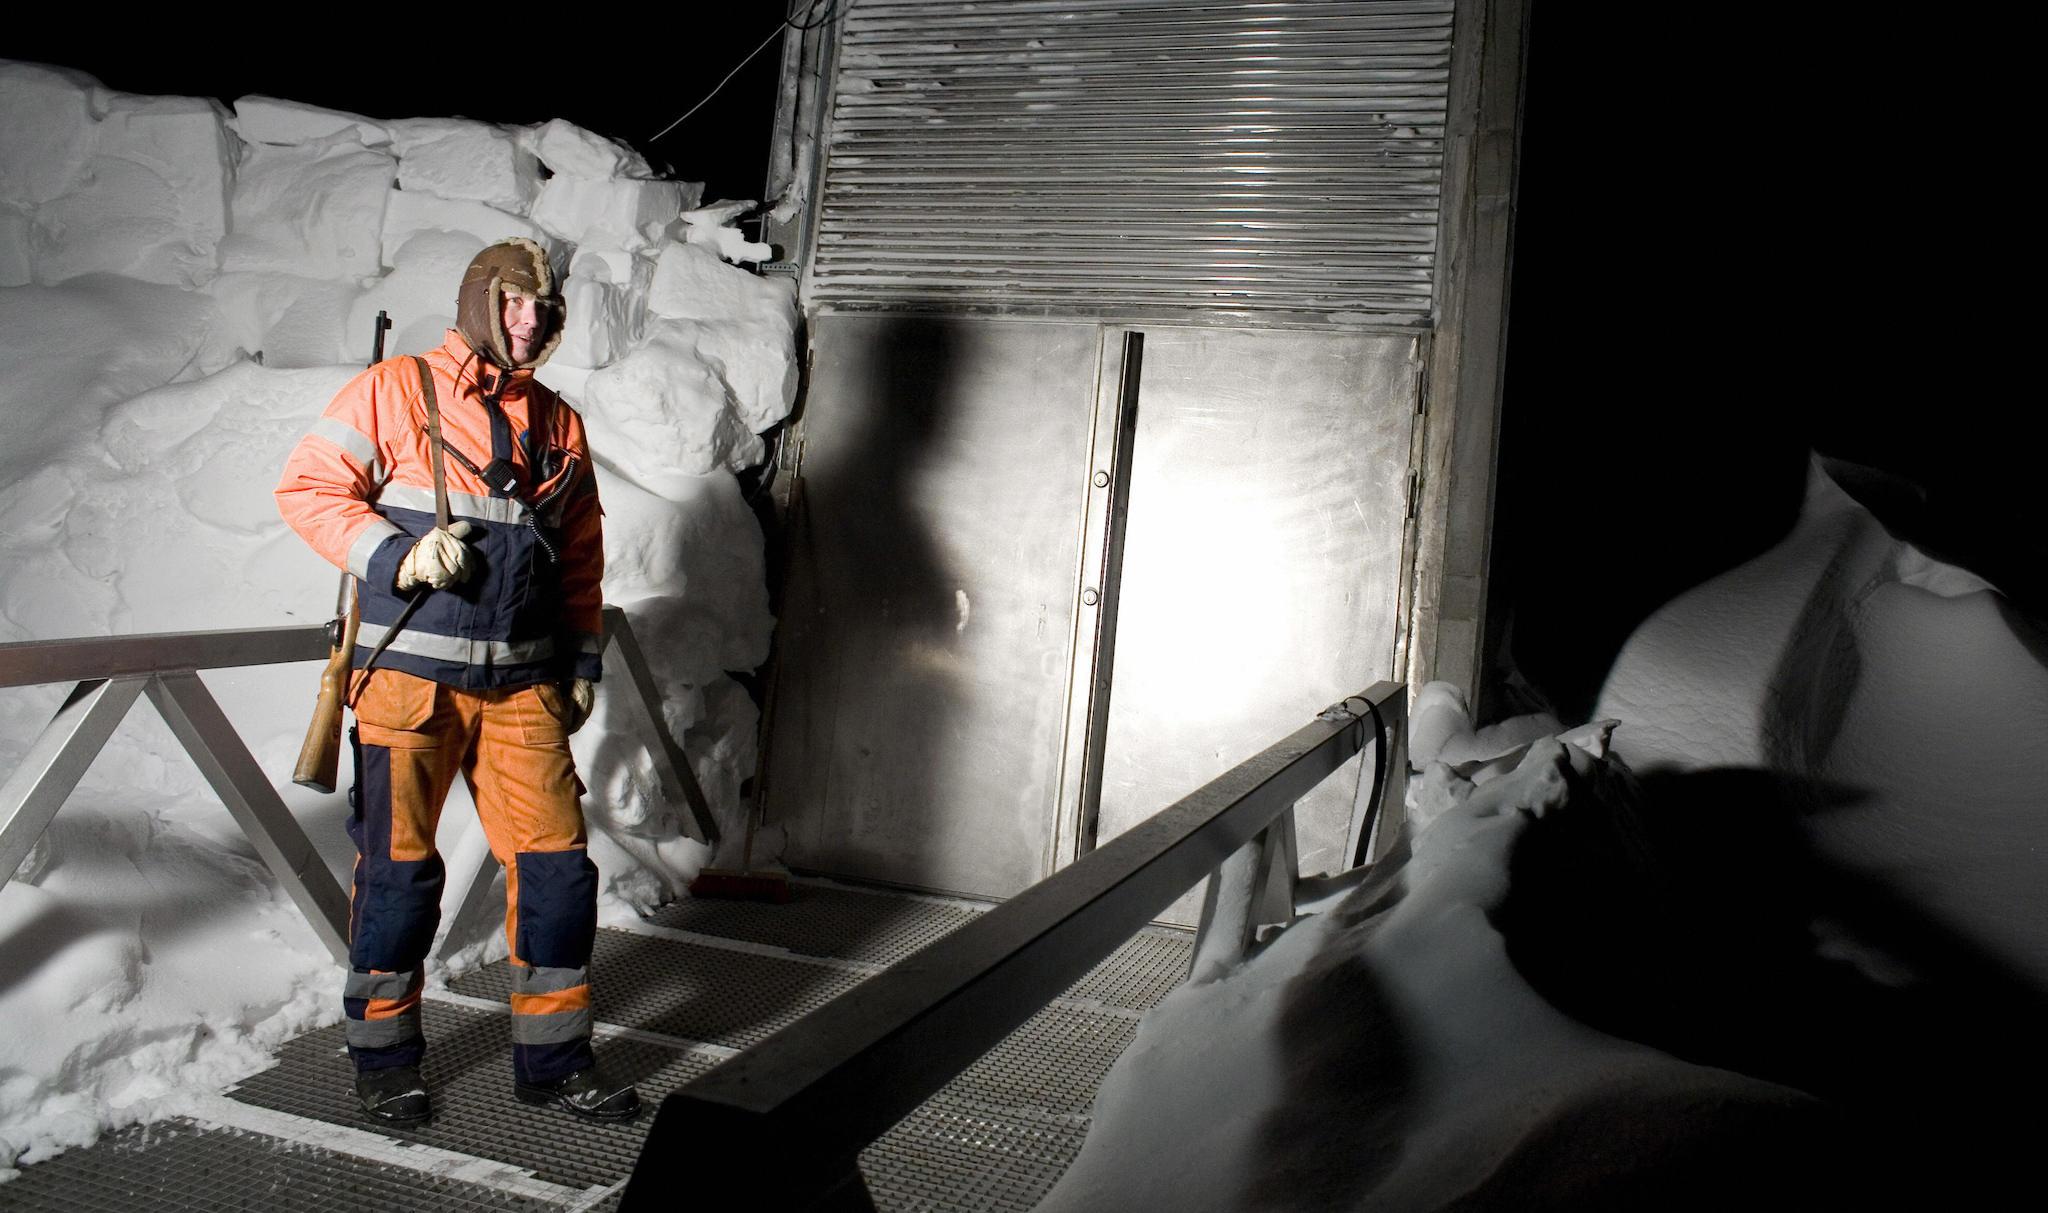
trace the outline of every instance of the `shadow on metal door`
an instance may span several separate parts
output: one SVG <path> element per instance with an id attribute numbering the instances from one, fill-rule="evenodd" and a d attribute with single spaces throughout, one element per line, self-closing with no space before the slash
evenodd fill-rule
<path id="1" fill-rule="evenodd" d="M 1273 740 L 1263 734 L 1391 671 L 1417 368 L 1413 335 L 1147 327 L 1110 704 L 1099 819 L 1083 804 L 1084 696 L 1097 664 L 1094 616 L 1116 587 L 1098 585 L 1102 531 L 1110 522 L 1104 478 L 1115 439 L 1124 327 L 1085 322 L 826 314 L 814 318 L 812 384 L 804 415 L 804 512 L 781 622 L 781 668 L 768 764 L 766 819 L 788 830 L 787 860 L 801 870 L 995 898 L 1015 894 L 1090 846 L 1117 833 Z M 1305 867 L 1340 850 L 1350 797 L 1341 779 L 1301 816 Z"/>

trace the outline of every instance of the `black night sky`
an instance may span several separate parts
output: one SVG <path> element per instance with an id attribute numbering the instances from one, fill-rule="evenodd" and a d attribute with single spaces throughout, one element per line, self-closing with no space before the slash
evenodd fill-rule
<path id="1" fill-rule="evenodd" d="M 2048 555 L 2031 486 L 2038 456 L 2011 432 L 2015 395 L 1990 383 L 1996 323 L 1978 314 L 1974 204 L 1954 166 L 1969 164 L 1992 138 L 1934 46 L 1876 9 L 1846 16 L 1680 6 L 1535 3 L 1530 30 L 1491 589 L 1493 636 L 1508 635 L 1519 670 L 1569 719 L 1585 718 L 1612 658 L 1637 623 L 1671 597 L 1766 550 L 1791 529 L 1803 491 L 1810 448 L 1877 469 L 1854 492 L 1897 535 L 1989 579 L 2035 621 L 2048 615 Z M 1511 694 L 1490 715 L 1537 706 Z"/>

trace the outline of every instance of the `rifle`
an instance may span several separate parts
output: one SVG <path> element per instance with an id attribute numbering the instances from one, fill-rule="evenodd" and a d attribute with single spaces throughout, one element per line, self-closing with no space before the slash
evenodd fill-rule
<path id="1" fill-rule="evenodd" d="M 358 630 L 359 617 L 352 576 L 343 575 L 336 617 L 327 625 L 332 651 L 320 679 L 315 709 L 293 775 L 293 782 L 327 794 L 336 790 L 343 709 Z"/>
<path id="2" fill-rule="evenodd" d="M 353 655 L 358 633 L 359 613 L 353 578 L 344 570 L 337 593 L 336 616 L 327 624 L 331 653 L 320 680 L 315 709 L 294 770 L 293 782 L 325 793 L 336 790 L 343 706 L 346 700 Z M 387 312 L 380 311 L 375 321 L 372 366 L 383 360 L 384 334 L 391 326 Z"/>

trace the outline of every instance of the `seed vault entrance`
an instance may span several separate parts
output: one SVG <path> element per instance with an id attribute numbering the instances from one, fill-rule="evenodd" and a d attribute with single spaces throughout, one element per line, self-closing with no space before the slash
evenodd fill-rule
<path id="1" fill-rule="evenodd" d="M 1229 4 L 854 0 L 787 54 L 778 167 L 795 214 L 770 232 L 800 277 L 812 351 L 789 514 L 792 541 L 762 795 L 765 819 L 787 830 L 787 861 L 802 870 L 980 896 L 1010 896 L 1270 743 L 1273 731 L 1378 678 L 1409 676 L 1419 623 L 1434 637 L 1447 556 L 1448 474 L 1432 493 L 1425 472 L 1454 453 L 1442 393 L 1470 389 L 1441 351 L 1462 296 L 1438 269 L 1447 224 L 1473 224 L 1472 198 L 1445 195 L 1456 97 L 1477 105 L 1480 49 L 1494 6 L 1438 0 Z M 1350 804 L 1342 776 L 1300 814 L 1303 870 L 1338 866 Z M 1490 475 L 1491 412 L 1477 426 Z M 1504 275 L 1485 283 L 1497 322 Z"/>

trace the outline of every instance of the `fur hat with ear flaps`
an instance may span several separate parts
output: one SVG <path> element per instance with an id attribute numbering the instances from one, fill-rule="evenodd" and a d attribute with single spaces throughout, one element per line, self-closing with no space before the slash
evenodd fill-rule
<path id="1" fill-rule="evenodd" d="M 467 266 L 458 293 L 457 329 L 479 357 L 503 370 L 531 369 L 544 363 L 561 341 L 564 320 L 561 296 L 545 251 L 530 239 L 514 237 L 486 246 Z M 503 293 L 509 285 L 539 298 L 544 335 L 531 360 L 514 362 L 502 322 Z"/>

